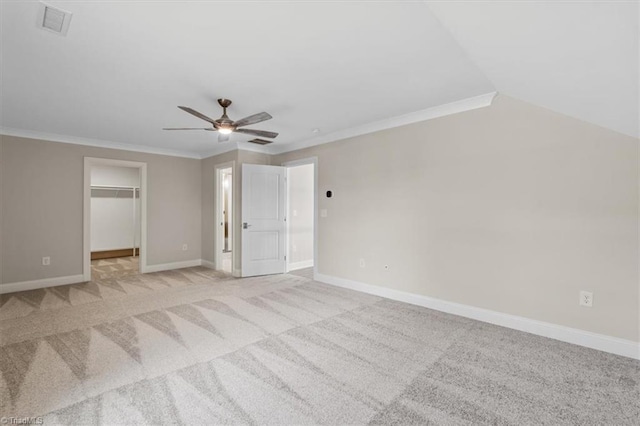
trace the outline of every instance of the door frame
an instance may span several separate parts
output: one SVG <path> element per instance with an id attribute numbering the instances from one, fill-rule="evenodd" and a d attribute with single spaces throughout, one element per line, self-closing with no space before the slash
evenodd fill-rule
<path id="1" fill-rule="evenodd" d="M 140 188 L 139 192 L 140 204 L 141 229 L 139 255 L 139 272 L 144 273 L 148 272 L 147 263 L 147 163 L 141 162 L 92 157 L 84 157 L 83 200 L 83 281 L 91 281 L 91 172 L 92 168 L 97 165 L 136 168 L 140 170 Z"/>
<path id="2" fill-rule="evenodd" d="M 231 258 L 232 262 L 231 271 L 233 276 L 239 276 L 239 272 L 236 269 L 236 263 L 235 259 L 238 245 L 237 227 L 235 215 L 237 214 L 237 185 L 236 160 L 225 162 L 214 165 L 214 198 L 215 202 L 214 215 L 214 245 L 213 249 L 214 253 L 214 266 L 216 270 L 221 270 L 222 266 L 222 250 L 217 249 L 224 246 L 224 237 L 223 228 L 218 224 L 223 220 L 221 212 L 221 207 L 223 204 L 223 192 L 222 188 L 223 182 L 220 178 L 222 170 L 231 168 L 232 180 L 231 190 L 232 214 L 232 226 L 230 231 L 232 240 L 232 249 Z"/>
<path id="3" fill-rule="evenodd" d="M 313 199 L 313 221 L 314 225 L 313 236 L 313 270 L 314 280 L 318 273 L 318 193 L 318 157 L 314 156 L 285 162 L 280 165 L 286 168 L 286 183 L 285 206 L 287 213 L 287 220 L 285 223 L 285 241 L 286 249 L 285 272 L 289 272 L 289 268 L 291 256 L 289 251 L 290 241 L 290 221 L 288 216 L 290 204 L 289 203 L 289 168 L 299 166 L 311 164 L 314 166 Z"/>

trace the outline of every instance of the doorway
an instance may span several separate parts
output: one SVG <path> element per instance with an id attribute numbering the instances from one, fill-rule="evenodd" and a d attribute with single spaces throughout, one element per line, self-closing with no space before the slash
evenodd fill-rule
<path id="1" fill-rule="evenodd" d="M 317 157 L 285 163 L 281 166 L 242 164 L 242 200 L 241 204 L 242 242 L 242 277 L 277 274 L 293 271 L 297 274 L 313 278 L 317 272 L 317 196 Z"/>
<path id="2" fill-rule="evenodd" d="M 92 281 L 106 279 L 118 278 L 139 273 L 139 261 L 138 257 L 140 242 L 140 172 L 138 168 L 117 166 L 97 165 L 91 169 L 91 242 L 91 269 Z"/>
<path id="3" fill-rule="evenodd" d="M 287 252 L 286 259 L 286 272 L 305 270 L 312 276 L 312 269 L 315 265 L 316 246 L 315 242 L 316 228 L 315 208 L 316 202 L 316 159 L 307 159 L 285 164 L 287 172 L 287 197 L 286 248 Z"/>
<path id="4" fill-rule="evenodd" d="M 223 271 L 229 274 L 233 274 L 234 268 L 234 218 L 234 162 L 230 162 L 215 166 L 216 192 L 216 222 L 215 265 L 217 270 Z"/>
<path id="5" fill-rule="evenodd" d="M 146 163 L 94 158 L 85 159 L 84 182 L 84 228 L 83 251 L 83 276 L 85 281 L 113 279 L 146 272 Z"/>

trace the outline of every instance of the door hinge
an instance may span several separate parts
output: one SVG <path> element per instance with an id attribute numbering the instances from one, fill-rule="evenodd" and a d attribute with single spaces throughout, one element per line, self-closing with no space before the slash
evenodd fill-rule
<path id="1" fill-rule="evenodd" d="M 286 258 L 287 258 L 285 254 L 284 259 L 286 262 Z"/>

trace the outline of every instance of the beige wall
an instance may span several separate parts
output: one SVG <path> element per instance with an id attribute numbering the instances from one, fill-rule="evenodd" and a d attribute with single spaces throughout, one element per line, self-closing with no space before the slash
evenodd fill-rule
<path id="1" fill-rule="evenodd" d="M 234 222 L 240 227 L 241 163 L 274 164 L 314 156 L 318 157 L 319 209 L 327 209 L 329 217 L 319 218 L 318 267 L 321 273 L 627 339 L 639 341 L 638 212 L 638 140 L 500 95 L 489 107 L 271 157 L 251 152 L 235 151 L 201 161 L 16 138 L 3 136 L 0 144 L 2 283 L 79 274 L 82 270 L 82 157 L 87 156 L 148 162 L 149 187 L 149 265 L 202 258 L 214 262 L 214 164 L 236 160 Z M 594 291 L 594 308 L 578 307 L 579 290 Z M 240 240 L 235 238 L 236 269 L 240 267 Z M 46 268 L 39 264 L 43 255 L 51 255 L 52 265 Z M 189 243 L 189 252 L 179 250 L 183 242 Z M 326 189 L 335 192 L 330 200 L 324 196 Z M 361 257 L 367 263 L 365 268 L 358 267 Z"/>
<path id="2" fill-rule="evenodd" d="M 272 165 L 317 155 L 319 164 L 319 209 L 328 209 L 328 217 L 319 219 L 318 266 L 320 273 L 637 341 L 639 337 L 638 216 L 638 140 L 500 95 L 493 106 L 275 156 Z M 594 291 L 594 307 L 590 309 L 578 306 L 579 290 Z M 335 194 L 330 200 L 323 195 L 329 189 Z M 359 268 L 359 258 L 365 259 L 366 268 Z"/>
<path id="3" fill-rule="evenodd" d="M 82 274 L 83 190 L 83 160 L 85 156 L 145 162 L 148 166 L 148 265 L 201 259 L 201 164 L 198 160 L 50 142 L 6 136 L 2 136 L 0 142 L 2 153 L 2 284 Z M 46 267 L 41 265 L 42 256 L 51 256 L 51 265 Z M 188 244 L 189 251 L 181 251 L 182 243 Z"/>

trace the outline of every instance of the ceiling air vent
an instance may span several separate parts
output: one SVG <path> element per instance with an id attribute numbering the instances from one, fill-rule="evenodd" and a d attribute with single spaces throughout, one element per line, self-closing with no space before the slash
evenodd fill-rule
<path id="1" fill-rule="evenodd" d="M 262 139 L 258 138 L 254 138 L 256 139 L 249 140 L 248 142 L 255 143 L 255 144 L 264 145 L 272 143 L 272 141 Z"/>
<path id="2" fill-rule="evenodd" d="M 63 10 L 53 7 L 43 3 L 40 3 L 37 25 L 41 28 L 61 35 L 66 35 L 67 33 L 72 16 L 72 14 Z"/>

